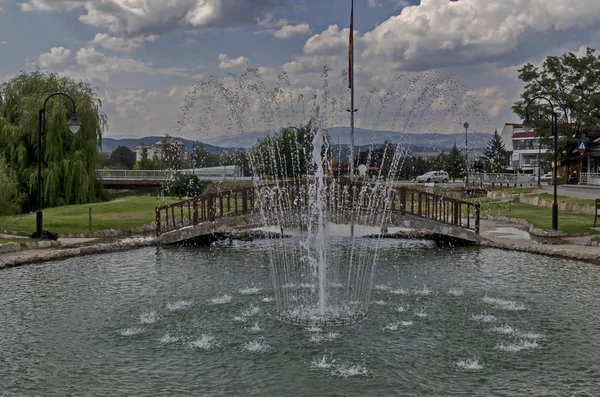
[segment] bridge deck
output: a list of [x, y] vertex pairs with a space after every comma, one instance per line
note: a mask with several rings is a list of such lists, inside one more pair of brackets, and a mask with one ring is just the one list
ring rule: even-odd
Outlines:
[[[241, 216], [253, 216], [253, 223], [259, 222], [261, 218], [275, 218], [272, 224], [283, 224], [286, 228], [298, 226], [290, 224], [282, 214], [292, 211], [306, 211], [308, 207], [308, 187], [307, 183], [283, 182], [283, 183], [250, 187], [197, 197], [168, 205], [156, 207], [156, 237], [175, 230], [186, 228], [185, 238], [190, 238], [190, 233], [194, 234], [222, 232], [225, 228], [231, 230], [237, 222], [232, 219]], [[479, 204], [425, 192], [421, 190], [405, 187], [395, 187], [358, 182], [337, 184], [328, 188], [335, 193], [326, 199], [331, 219], [343, 223], [351, 218], [346, 215], [358, 208], [367, 208], [376, 194], [386, 194], [385, 207], [371, 213], [370, 223], [377, 224], [382, 221], [389, 222], [392, 218], [388, 215], [403, 216], [404, 227], [426, 228], [431, 229], [438, 225], [452, 226], [452, 230], [465, 230], [475, 235], [479, 234], [480, 211]], [[432, 222], [427, 227], [414, 221], [416, 219], [426, 220]], [[171, 243], [176, 242], [170, 236], [167, 240]], [[200, 224], [204, 226], [196, 228], [192, 227]], [[405, 219], [413, 219], [410, 223]], [[245, 219], [242, 223], [249, 223]]]

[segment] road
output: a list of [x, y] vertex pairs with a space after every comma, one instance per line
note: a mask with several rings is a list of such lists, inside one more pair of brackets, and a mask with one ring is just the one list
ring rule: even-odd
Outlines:
[[[576, 198], [591, 199], [595, 199], [600, 198], [600, 186], [558, 185], [557, 190], [558, 195], [572, 197]], [[553, 194], [553, 186], [549, 185], [541, 185], [544, 192], [549, 194]]]

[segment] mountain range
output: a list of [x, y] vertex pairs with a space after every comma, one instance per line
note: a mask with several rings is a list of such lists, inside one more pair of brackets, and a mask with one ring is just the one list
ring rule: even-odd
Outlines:
[[[400, 143], [407, 146], [411, 152], [416, 154], [425, 153], [433, 153], [450, 150], [455, 142], [460, 149], [464, 148], [465, 134], [461, 133], [455, 134], [425, 133], [401, 133], [389, 131], [380, 131], [356, 128], [355, 133], [355, 146], [359, 148], [367, 148], [371, 146], [380, 146], [388, 137], [394, 145]], [[202, 140], [205, 149], [212, 153], [226, 154], [240, 148], [249, 149], [260, 139], [266, 136], [266, 132], [249, 132], [241, 134], [230, 135]], [[125, 146], [133, 150], [140, 145], [153, 145], [165, 138], [157, 135], [139, 138], [110, 138], [106, 137], [102, 139], [102, 152], [110, 153], [119, 146]], [[340, 149], [344, 150], [348, 148], [349, 136], [349, 127], [335, 127], [328, 130], [334, 150]], [[467, 137], [469, 150], [482, 151], [493, 135], [481, 133], [469, 133]], [[185, 151], [191, 151], [197, 141], [181, 138], [177, 139], [185, 145]]]

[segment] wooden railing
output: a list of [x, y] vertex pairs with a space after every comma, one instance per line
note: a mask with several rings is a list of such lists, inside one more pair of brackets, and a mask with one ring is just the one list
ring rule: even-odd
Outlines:
[[[259, 212], [259, 205], [271, 211], [278, 209], [292, 210], [305, 209], [309, 200], [307, 184], [298, 182], [283, 182], [278, 184], [263, 185], [256, 187], [249, 187], [213, 194], [204, 195], [167, 205], [156, 207], [156, 235], [159, 236], [165, 232], [209, 221], [214, 221], [219, 218]], [[480, 208], [479, 204], [430, 193], [417, 189], [405, 187], [389, 187], [359, 182], [341, 183], [335, 187], [342, 193], [331, 197], [327, 195], [327, 207], [336, 211], [344, 211], [363, 205], [366, 209], [373, 201], [375, 195], [364, 194], [377, 186], [386, 196], [386, 209], [395, 213], [408, 214], [472, 230], [478, 234], [480, 221]], [[277, 194], [274, 199], [260, 192], [264, 189], [276, 190]]]

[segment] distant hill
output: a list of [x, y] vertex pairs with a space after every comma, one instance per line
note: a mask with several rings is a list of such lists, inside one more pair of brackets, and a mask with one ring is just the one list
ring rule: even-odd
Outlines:
[[[361, 129], [356, 128], [355, 137], [356, 152], [368, 150], [372, 145], [376, 147], [382, 144], [389, 137], [394, 145], [400, 143], [407, 146], [412, 153], [436, 153], [449, 151], [455, 142], [460, 150], [464, 149], [465, 133], [453, 134], [427, 133], [401, 133], [389, 131], [381, 131]], [[203, 142], [206, 150], [212, 153], [226, 154], [242, 148], [250, 148], [261, 138], [266, 137], [266, 132], [250, 132], [248, 133], [211, 138]], [[151, 136], [139, 138], [102, 138], [102, 151], [109, 153], [119, 146], [125, 146], [133, 150], [141, 144], [152, 145], [162, 140], [165, 136]], [[341, 152], [344, 157], [349, 153], [349, 129], [345, 127], [335, 127], [328, 130], [335, 153]], [[483, 151], [492, 135], [480, 133], [468, 133], [468, 151]], [[196, 141], [182, 138], [178, 138], [185, 146], [186, 151], [191, 152], [192, 148]]]
[[[136, 146], [145, 145], [153, 145], [164, 139], [164, 136], [148, 136], [150, 137], [134, 138], [103, 138], [101, 152], [110, 153], [119, 146], [124, 146], [130, 148], [131, 150], [135, 150]], [[226, 154], [234, 151], [237, 147], [220, 147], [205, 143], [203, 148], [212, 153]], [[198, 142], [182, 138], [176, 138], [184, 144], [186, 151], [191, 152], [193, 147]]]
[[[455, 142], [459, 148], [464, 148], [464, 141], [465, 137], [464, 133], [452, 134], [428, 133], [402, 133], [391, 131], [380, 131], [356, 128], [355, 131], [355, 146], [361, 146], [382, 143], [389, 137], [394, 144], [401, 142], [411, 148], [411, 151], [416, 152], [449, 151]], [[249, 148], [253, 146], [258, 139], [262, 138], [267, 134], [264, 132], [249, 132], [241, 134], [231, 135], [208, 139], [205, 141], [212, 145], [220, 147], [240, 147]], [[469, 149], [482, 149], [486, 147], [488, 142], [491, 138], [493, 134], [475, 133], [469, 133], [468, 136]], [[349, 144], [349, 127], [334, 127], [327, 130], [330, 136], [333, 144], [337, 144], [339, 139], [340, 144]]]

